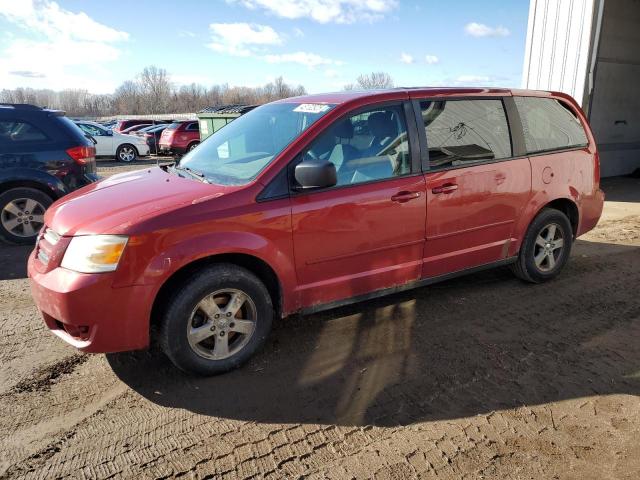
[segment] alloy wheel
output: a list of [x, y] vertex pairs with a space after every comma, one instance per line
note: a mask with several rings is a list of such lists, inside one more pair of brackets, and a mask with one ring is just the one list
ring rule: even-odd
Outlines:
[[191, 314], [187, 327], [187, 339], [193, 351], [202, 357], [215, 360], [221, 360], [235, 355], [248, 343], [256, 328], [257, 310], [253, 301], [246, 293], [236, 289], [225, 289], [216, 291], [202, 299], [196, 306]]
[[119, 159], [125, 162], [130, 162], [134, 160], [135, 158], [135, 153], [132, 147], [125, 147], [127, 146], [120, 148]]
[[562, 230], [559, 225], [552, 223], [542, 228], [536, 238], [534, 249], [534, 261], [537, 268], [543, 272], [548, 272], [554, 269], [563, 252], [564, 246], [564, 240]]
[[46, 208], [39, 202], [33, 199], [27, 198], [19, 198], [11, 201], [4, 206], [0, 215], [0, 220], [5, 230], [15, 236], [23, 238], [35, 237], [44, 224], [44, 215]]

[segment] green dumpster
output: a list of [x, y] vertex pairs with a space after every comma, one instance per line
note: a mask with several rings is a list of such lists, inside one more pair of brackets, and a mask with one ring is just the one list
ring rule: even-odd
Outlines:
[[198, 112], [197, 116], [199, 124], [200, 140], [202, 141], [235, 119], [256, 107], [258, 105], [226, 105], [220, 106], [208, 107]]

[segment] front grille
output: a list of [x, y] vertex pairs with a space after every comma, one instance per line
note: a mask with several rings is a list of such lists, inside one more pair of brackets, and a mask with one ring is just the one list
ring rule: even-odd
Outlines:
[[50, 244], [54, 246], [58, 243], [61, 237], [61, 236], [49, 228], [46, 228], [43, 238]]
[[45, 228], [44, 232], [41, 236], [37, 244], [37, 258], [44, 266], [48, 266], [51, 256], [53, 250], [55, 246], [60, 242], [61, 236], [54, 231], [49, 228]]
[[48, 265], [49, 261], [49, 257], [47, 253], [46, 253], [41, 247], [38, 252], [38, 257], [37, 255], [38, 260], [45, 265]]

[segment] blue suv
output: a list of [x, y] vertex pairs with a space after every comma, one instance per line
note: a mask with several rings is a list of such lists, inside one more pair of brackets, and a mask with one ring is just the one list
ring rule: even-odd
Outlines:
[[25, 104], [0, 104], [0, 239], [12, 244], [28, 244], [34, 242], [44, 222], [44, 212], [55, 200], [74, 190], [97, 180], [95, 157], [95, 144], [62, 112]]

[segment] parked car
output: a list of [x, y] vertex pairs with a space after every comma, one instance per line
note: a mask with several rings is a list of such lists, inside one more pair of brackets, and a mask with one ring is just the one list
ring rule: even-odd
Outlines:
[[127, 134], [132, 134], [144, 128], [146, 128], [154, 125], [152, 124], [146, 123], [148, 124], [144, 124], [134, 125], [125, 129], [120, 131], [120, 133]]
[[172, 123], [168, 120], [156, 120], [140, 119], [135, 120], [120, 120], [116, 122], [113, 128], [114, 132], [121, 132], [132, 126], [137, 125], [145, 124], [147, 125], [151, 124]]
[[25, 104], [0, 104], [0, 239], [13, 244], [32, 244], [44, 223], [44, 211], [57, 199], [74, 190], [97, 180], [94, 144], [60, 111], [45, 109]]
[[157, 126], [148, 127], [137, 132], [136, 131], [136, 135], [143, 137], [149, 148], [150, 154], [158, 154], [158, 143], [162, 132], [166, 129], [168, 125], [155, 125]]
[[529, 282], [546, 282], [557, 276], [567, 262], [574, 239], [594, 228], [602, 212], [604, 196], [599, 187], [599, 158], [594, 138], [583, 113], [572, 98], [564, 94], [518, 90], [421, 88], [371, 92], [346, 92], [298, 97], [261, 106], [225, 126], [175, 164], [122, 174], [85, 188], [56, 203], [46, 214], [46, 229], [29, 260], [28, 270], [34, 298], [47, 326], [66, 341], [86, 352], [109, 352], [159, 346], [180, 369], [206, 375], [227, 371], [242, 364], [265, 342], [273, 320], [298, 312], [313, 312], [502, 265], [510, 265], [517, 276]]
[[175, 122], [169, 125], [161, 134], [159, 142], [159, 147], [160, 153], [167, 154], [183, 154], [192, 150], [200, 143], [200, 137], [198, 121], [183, 121], [181, 122]]
[[76, 124], [85, 132], [96, 140], [96, 156], [113, 157], [124, 162], [131, 162], [135, 160], [140, 156], [145, 156], [149, 154], [149, 148], [145, 140], [142, 138], [113, 131], [95, 122], [83, 121]]

